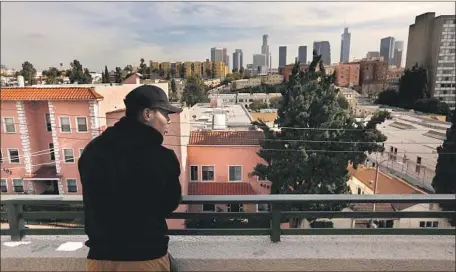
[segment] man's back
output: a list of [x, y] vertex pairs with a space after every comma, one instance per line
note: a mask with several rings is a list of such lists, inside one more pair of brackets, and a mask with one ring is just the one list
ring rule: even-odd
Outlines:
[[85, 214], [85, 227], [89, 240], [87, 244], [90, 248], [88, 258], [98, 260], [123, 261], [145, 261], [159, 258], [165, 256], [169, 239], [166, 235], [167, 229], [165, 218], [177, 208], [181, 198], [181, 189], [179, 181], [180, 169], [179, 163], [174, 152], [162, 146], [163, 136], [156, 130], [130, 118], [123, 118], [113, 127], [109, 128], [86, 147], [79, 161], [79, 169], [82, 183]]

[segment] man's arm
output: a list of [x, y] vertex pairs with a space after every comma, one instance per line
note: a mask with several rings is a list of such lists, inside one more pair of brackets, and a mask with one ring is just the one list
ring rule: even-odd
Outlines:
[[180, 168], [180, 164], [176, 155], [174, 151], [168, 149], [167, 151], [169, 155], [169, 160], [166, 161], [169, 162], [170, 170], [166, 177], [165, 186], [163, 212], [167, 218], [172, 212], [176, 210], [181, 201], [182, 195], [181, 183], [180, 185], [179, 177], [181, 172]]

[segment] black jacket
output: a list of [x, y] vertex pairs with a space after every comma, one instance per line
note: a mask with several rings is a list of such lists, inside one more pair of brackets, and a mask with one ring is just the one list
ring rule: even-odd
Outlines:
[[158, 131], [135, 120], [125, 117], [118, 122], [88, 144], [79, 160], [79, 169], [83, 191], [83, 197], [85, 217], [85, 231], [90, 239], [85, 243], [90, 249], [88, 255], [88, 259], [120, 261], [142, 261], [155, 259], [164, 256], [167, 252], [169, 238], [166, 234], [168, 229], [165, 218], [171, 214], [179, 205], [181, 198], [181, 186], [179, 182], [180, 165], [174, 151], [162, 146], [163, 137]]

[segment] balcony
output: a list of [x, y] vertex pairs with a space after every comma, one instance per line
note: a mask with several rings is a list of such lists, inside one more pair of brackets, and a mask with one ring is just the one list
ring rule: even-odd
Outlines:
[[[271, 223], [265, 228], [207, 229], [171, 229], [170, 251], [176, 259], [181, 270], [188, 271], [344, 271], [455, 271], [455, 228], [298, 228], [290, 229], [281, 228], [281, 221], [290, 218], [368, 219], [407, 218], [450, 218], [455, 216], [455, 211], [398, 212], [370, 211], [366, 212], [334, 211], [291, 211], [283, 209], [285, 203], [434, 203], [454, 203], [456, 195], [255, 195], [253, 196], [184, 196], [183, 203], [187, 205], [202, 204], [268, 204], [272, 207], [269, 212], [206, 212], [200, 213], [176, 212], [169, 218], [176, 219], [198, 219], [225, 218], [266, 219]], [[24, 205], [45, 207], [49, 205], [58, 206], [69, 205], [82, 207], [82, 196], [26, 196], [3, 196], [1, 201], [2, 209], [1, 218], [8, 221], [9, 229], [1, 229], [1, 271], [84, 271], [87, 248], [82, 244], [86, 239], [83, 228], [36, 228], [30, 223], [35, 220], [58, 219], [83, 219], [82, 210], [62, 211], [52, 211], [44, 209], [37, 211], [24, 211]]]

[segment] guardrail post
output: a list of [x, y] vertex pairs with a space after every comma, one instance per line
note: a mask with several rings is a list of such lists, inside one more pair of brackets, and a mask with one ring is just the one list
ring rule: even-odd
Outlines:
[[25, 225], [22, 216], [22, 212], [23, 208], [22, 204], [9, 203], [6, 205], [7, 211], [7, 215], [9, 226], [11, 238], [12, 241], [19, 241], [21, 240], [23, 235], [22, 230], [23, 230]]
[[273, 203], [272, 206], [271, 228], [271, 241], [274, 242], [278, 242], [280, 241], [281, 229], [281, 224], [280, 226], [281, 220], [281, 205], [278, 203]]

